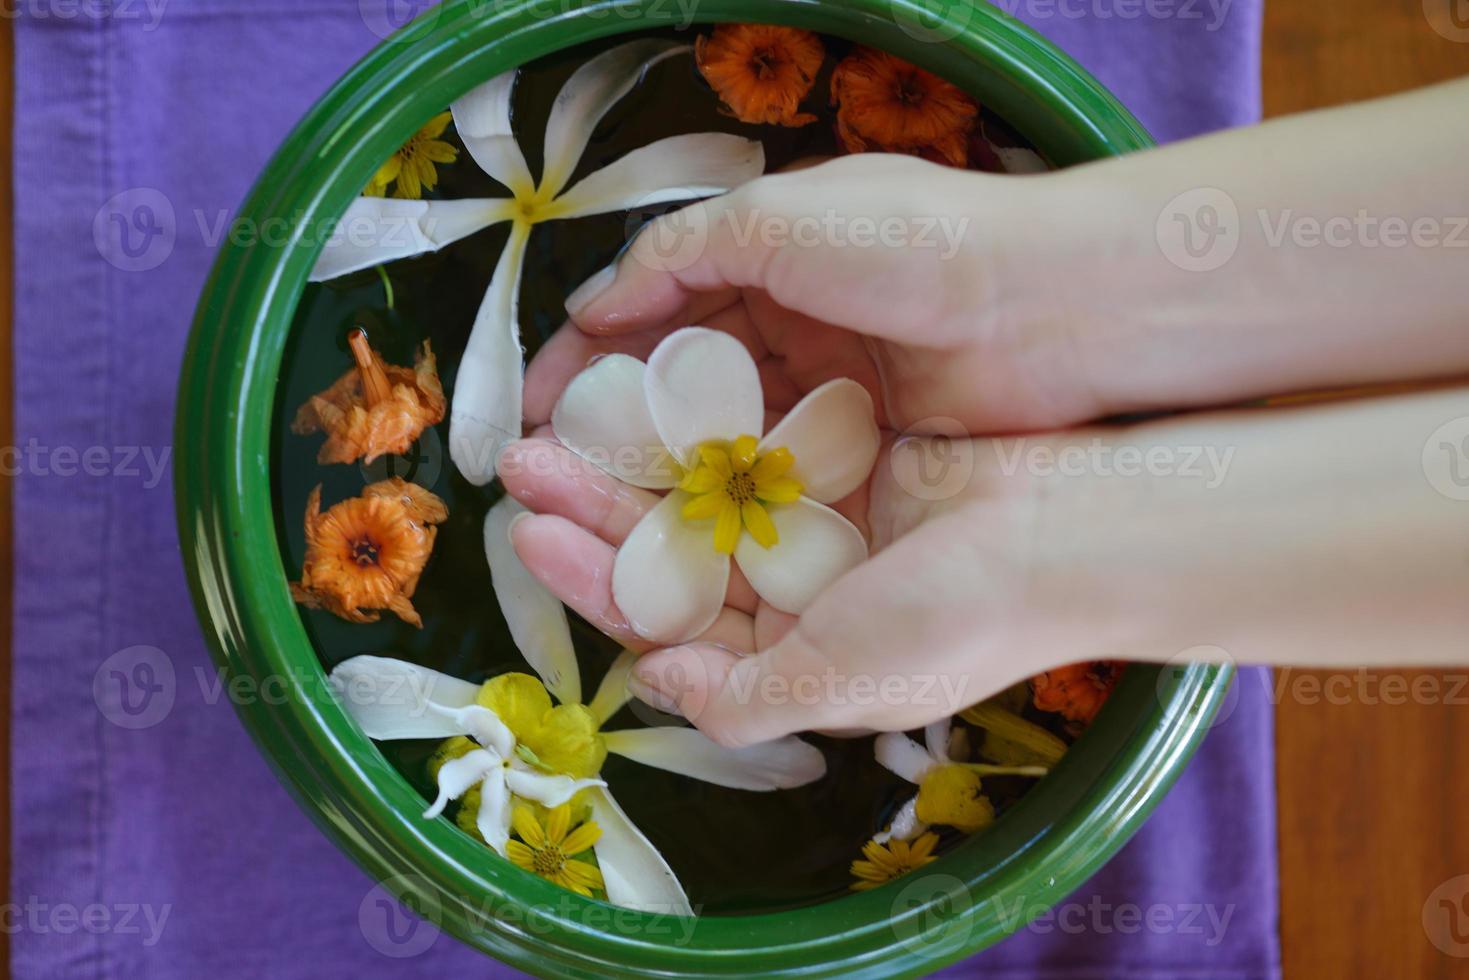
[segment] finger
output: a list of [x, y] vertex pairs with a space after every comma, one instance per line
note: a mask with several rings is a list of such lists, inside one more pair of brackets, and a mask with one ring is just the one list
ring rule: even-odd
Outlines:
[[[568, 520], [554, 515], [531, 515], [517, 518], [510, 528], [511, 542], [522, 562], [549, 591], [600, 631], [628, 647], [641, 652], [652, 646], [634, 631], [617, 605], [611, 591], [612, 567], [616, 552], [610, 545]], [[710, 628], [701, 637], [701, 642], [719, 644], [738, 650], [754, 649], [754, 620], [747, 614], [726, 605]]]
[[526, 368], [524, 385], [523, 408], [526, 423], [533, 426], [548, 422], [556, 403], [570, 381], [596, 357], [611, 353], [625, 353], [644, 361], [667, 331], [652, 331], [595, 337], [587, 335], [569, 323], [559, 328], [537, 352]]
[[[508, 492], [534, 513], [555, 515], [576, 524], [615, 549], [659, 499], [658, 495], [624, 483], [549, 439], [521, 439], [508, 445], [501, 453], [498, 472]], [[732, 566], [725, 598], [726, 605], [752, 615], [759, 599], [738, 566]]]

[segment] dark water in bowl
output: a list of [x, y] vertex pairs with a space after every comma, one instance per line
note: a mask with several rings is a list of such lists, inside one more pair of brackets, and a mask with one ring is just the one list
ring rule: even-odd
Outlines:
[[[447, 455], [448, 421], [423, 437], [413, 458], [378, 462], [372, 467], [318, 465], [314, 459], [323, 437], [298, 437], [288, 430], [297, 406], [335, 380], [351, 363], [345, 338], [354, 325], [366, 325], [373, 345], [393, 364], [410, 364], [416, 344], [429, 337], [449, 392], [475, 315], [509, 230], [504, 225], [478, 233], [437, 253], [387, 265], [395, 293], [395, 310], [385, 309], [383, 285], [371, 269], [304, 292], [281, 367], [272, 457], [277, 526], [287, 575], [298, 579], [305, 549], [302, 518], [309, 490], [323, 484], [323, 508], [359, 493], [366, 484], [392, 474], [412, 479], [442, 496], [450, 510], [414, 599], [425, 626], [419, 631], [389, 615], [375, 625], [348, 624], [325, 612], [301, 609], [304, 625], [325, 669], [363, 653], [395, 656], [474, 681], [527, 667], [509, 636], [492, 591], [482, 544], [483, 515], [500, 495], [499, 486], [475, 487], [460, 477]], [[807, 788], [765, 794], [726, 789], [609, 756], [603, 775], [620, 803], [676, 870], [694, 906], [706, 914], [731, 914], [803, 907], [847, 892], [848, 863], [915, 788], [875, 763], [870, 739], [840, 740], [808, 736], [827, 755], [828, 777]], [[718, 100], [697, 75], [690, 56], [662, 62], [603, 119], [578, 166], [572, 181], [655, 139], [688, 132], [723, 131], [764, 140], [768, 171], [803, 157], [837, 152], [829, 116], [799, 129], [744, 125], [722, 114]], [[630, 236], [651, 214], [618, 213], [539, 225], [531, 234], [521, 286], [522, 341], [531, 355], [564, 320], [564, 298], [577, 284], [612, 260]], [[564, 80], [591, 54], [626, 40], [625, 36], [565, 51], [524, 68], [516, 92], [515, 125], [533, 174], [540, 170], [542, 134], [552, 101]], [[617, 645], [574, 617], [573, 628], [587, 701], [618, 651]], [[458, 163], [440, 168], [438, 198], [508, 196], [461, 151]], [[430, 800], [435, 793], [423, 765], [436, 742], [380, 742], [380, 751]], [[824, 106], [830, 68], [842, 55], [845, 43], [829, 38], [827, 64], [807, 103]], [[1001, 807], [1025, 788], [1020, 780], [986, 781]], [[606, 729], [642, 727], [652, 712], [625, 708]], [[1005, 130], [986, 114], [987, 133]]]

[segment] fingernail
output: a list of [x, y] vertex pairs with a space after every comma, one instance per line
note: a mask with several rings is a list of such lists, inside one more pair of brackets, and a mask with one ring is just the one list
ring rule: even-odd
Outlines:
[[628, 677], [627, 684], [630, 691], [637, 699], [659, 711], [669, 714], [680, 715], [681, 709], [676, 699], [657, 687], [661, 680], [659, 675], [650, 671], [641, 671], [636, 668]]
[[533, 516], [532, 512], [524, 511], [513, 516], [506, 527], [506, 536], [514, 548], [514, 534], [516, 527]]
[[565, 307], [569, 315], [576, 316], [611, 286], [616, 277], [617, 267], [614, 263], [593, 274], [568, 295], [565, 302]]

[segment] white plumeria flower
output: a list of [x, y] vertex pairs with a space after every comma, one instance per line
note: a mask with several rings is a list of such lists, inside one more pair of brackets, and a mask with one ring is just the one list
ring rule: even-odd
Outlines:
[[[476, 785], [483, 787], [477, 826], [485, 840], [504, 856], [512, 793], [553, 807], [588, 789], [592, 818], [602, 832], [594, 848], [610, 902], [642, 910], [685, 915], [694, 914], [677, 876], [654, 846], [628, 818], [600, 778], [578, 778], [536, 770], [520, 757], [515, 735], [503, 719], [481, 703], [481, 686], [404, 662], [375, 657], [353, 657], [331, 673], [348, 711], [375, 739], [471, 737], [483, 747], [444, 764], [438, 774], [439, 796], [424, 816], [438, 816], [446, 803]], [[823, 754], [794, 736], [740, 749], [725, 748], [691, 727], [661, 727], [604, 732], [600, 728], [628, 702], [627, 680], [637, 655], [626, 651], [613, 662], [589, 705], [580, 704], [580, 672], [563, 606], [526, 571], [509, 542], [508, 525], [523, 509], [507, 496], [491, 508], [485, 527], [486, 552], [497, 596], [511, 634], [548, 691], [585, 726], [577, 734], [595, 759], [604, 750], [649, 766], [723, 786], [756, 791], [792, 788], [819, 779], [826, 771]], [[380, 690], [394, 694], [391, 698], [364, 694]]]
[[652, 39], [632, 41], [604, 52], [579, 67], [561, 89], [552, 108], [545, 133], [544, 165], [539, 183], [533, 179], [511, 128], [511, 97], [517, 72], [504, 73], [470, 91], [451, 106], [457, 131], [471, 157], [490, 176], [510, 190], [512, 198], [427, 201], [358, 197], [341, 220], [343, 232], [327, 243], [310, 277], [318, 282], [391, 261], [432, 252], [501, 221], [511, 221], [511, 232], [478, 312], [456, 378], [451, 409], [450, 454], [461, 474], [477, 486], [491, 481], [499, 448], [521, 434], [523, 369], [518, 320], [519, 279], [531, 227], [545, 221], [581, 217], [722, 193], [761, 174], [765, 165], [761, 143], [725, 133], [695, 133], [666, 138], [633, 151], [567, 188], [567, 183], [599, 120], [659, 61], [691, 50], [687, 45]]
[[666, 643], [681, 642], [706, 630], [722, 610], [732, 557], [759, 596], [776, 609], [797, 615], [835, 579], [867, 557], [867, 544], [858, 529], [829, 506], [856, 490], [870, 475], [881, 443], [870, 395], [853, 379], [834, 379], [813, 390], [764, 436], [765, 404], [757, 366], [741, 342], [725, 333], [692, 326], [672, 333], [657, 346], [646, 364], [622, 353], [603, 356], [572, 380], [554, 410], [552, 424], [557, 438], [575, 453], [626, 483], [670, 492], [640, 520], [618, 551], [611, 580], [614, 600], [638, 635]]
[[922, 746], [903, 733], [883, 733], [875, 739], [874, 750], [877, 761], [898, 776], [919, 787], [919, 793], [897, 811], [887, 830], [873, 837], [880, 844], [892, 839], [912, 840], [936, 824], [953, 826], [970, 833], [994, 817], [989, 801], [978, 795], [981, 775], [1044, 776], [1048, 770], [1040, 766], [999, 766], [958, 761], [968, 754], [968, 742], [965, 730], [952, 726], [952, 718], [926, 725]]
[[457, 799], [475, 785], [481, 788], [481, 803], [477, 816], [477, 828], [486, 842], [503, 856], [511, 822], [511, 794], [551, 807], [564, 803], [581, 790], [606, 785], [600, 779], [577, 779], [537, 771], [516, 754], [516, 738], [494, 712], [476, 703], [480, 686], [411, 663], [382, 657], [358, 656], [343, 662], [332, 671], [331, 683], [344, 694], [344, 705], [370, 738], [377, 740], [470, 737], [482, 747], [443, 764], [438, 774], [439, 795], [423, 816], [437, 818], [451, 799]]

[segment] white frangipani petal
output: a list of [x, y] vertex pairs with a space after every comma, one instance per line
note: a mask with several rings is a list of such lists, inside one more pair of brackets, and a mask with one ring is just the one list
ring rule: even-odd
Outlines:
[[550, 691], [560, 702], [573, 704], [581, 702], [581, 679], [565, 607], [523, 564], [510, 542], [509, 527], [515, 517], [529, 511], [507, 494], [489, 509], [484, 526], [484, 544], [495, 596], [516, 646]]
[[603, 733], [607, 750], [640, 763], [718, 785], [739, 789], [765, 791], [801, 786], [820, 778], [826, 771], [824, 755], [812, 745], [792, 736], [736, 749], [723, 746], [696, 729], [684, 727], [656, 727]]
[[502, 765], [486, 776], [481, 786], [481, 800], [476, 816], [476, 827], [487, 844], [503, 857], [505, 855], [511, 821], [511, 800], [505, 777], [506, 770]]
[[575, 453], [627, 484], [650, 489], [668, 489], [678, 482], [677, 468], [662, 442], [648, 408], [644, 385], [646, 366], [640, 361], [626, 354], [609, 354], [598, 359], [572, 379], [552, 411], [552, 427], [558, 439]]
[[874, 741], [875, 760], [900, 777], [914, 784], [919, 783], [927, 772], [937, 764], [925, 748], [902, 733], [882, 733]]
[[434, 251], [499, 222], [509, 220], [514, 212], [515, 202], [507, 199], [405, 200], [359, 196], [352, 202], [320, 254], [310, 276], [311, 281], [324, 281], [377, 265]]
[[664, 643], [674, 643], [693, 638], [709, 627], [722, 609], [729, 576], [729, 557], [714, 550], [709, 528], [683, 520], [680, 512], [689, 495], [676, 489], [665, 496], [640, 520], [618, 550], [613, 566], [612, 593], [617, 605], [639, 636]]
[[720, 133], [696, 133], [668, 137], [636, 149], [577, 182], [557, 199], [556, 213], [561, 219], [587, 216], [721, 194], [763, 174], [765, 161], [762, 143], [737, 136]]
[[660, 39], [645, 39], [626, 43], [605, 51], [582, 64], [560, 89], [547, 122], [544, 159], [540, 191], [548, 199], [561, 191], [574, 170], [596, 126], [607, 111], [639, 82], [648, 68], [666, 58], [690, 50], [688, 45]]
[[450, 455], [462, 475], [471, 483], [481, 486], [494, 478], [496, 458], [504, 444], [521, 436], [523, 372], [523, 353], [519, 340], [518, 301], [520, 277], [530, 225], [515, 222], [474, 322], [454, 383], [450, 427]]
[[513, 794], [548, 807], [555, 807], [567, 802], [576, 794], [586, 789], [605, 787], [605, 781], [593, 778], [574, 779], [568, 776], [540, 773], [517, 767], [505, 770], [505, 783]]
[[488, 775], [502, 767], [502, 758], [495, 753], [482, 749], [476, 749], [445, 763], [440, 767], [437, 777], [438, 793], [434, 802], [424, 813], [425, 819], [433, 819], [441, 814], [450, 800], [458, 799], [470, 788], [481, 783]]
[[628, 677], [639, 656], [636, 652], [624, 649], [609, 667], [588, 707], [600, 726], [605, 724], [612, 717], [627, 703], [631, 695], [628, 685]]
[[454, 709], [474, 705], [479, 686], [440, 672], [395, 659], [363, 655], [342, 662], [332, 670], [329, 680], [344, 708], [370, 738], [381, 740], [420, 738], [444, 738], [465, 734], [459, 722], [434, 709], [438, 707]]
[[949, 719], [942, 719], [925, 726], [924, 733], [924, 742], [930, 756], [939, 763], [946, 763], [951, 761], [949, 753], [949, 742], [952, 725]]
[[859, 530], [833, 509], [802, 496], [795, 503], [771, 505], [767, 510], [779, 536], [778, 544], [767, 550], [747, 534], [741, 534], [733, 557], [758, 595], [772, 606], [784, 612], [799, 614], [823, 591], [842, 575], [867, 558], [867, 545]]
[[916, 811], [917, 798], [915, 797], [906, 802], [895, 814], [887, 831], [874, 835], [873, 840], [880, 844], [884, 844], [893, 839], [908, 841], [915, 838], [927, 830], [929, 825], [918, 819]]
[[511, 102], [517, 71], [512, 69], [472, 89], [453, 103], [451, 108], [456, 130], [470, 155], [487, 174], [507, 187], [516, 198], [526, 199], [534, 193], [534, 185], [523, 154], [513, 135], [511, 117]]
[[663, 340], [649, 358], [644, 381], [649, 410], [662, 441], [683, 465], [690, 465], [699, 445], [712, 440], [730, 441], [741, 435], [759, 436], [763, 432], [764, 410], [763, 392], [756, 364], [741, 342], [728, 334], [698, 326], [678, 330]]
[[675, 874], [657, 850], [631, 821], [604, 788], [591, 793], [592, 818], [601, 830], [601, 837], [593, 848], [604, 879], [608, 899], [614, 904], [650, 912], [690, 916], [694, 914], [684, 891]]
[[803, 495], [822, 503], [834, 503], [856, 490], [870, 475], [878, 455], [881, 438], [875, 419], [872, 399], [864, 386], [850, 379], [840, 378], [826, 382], [808, 394], [761, 440], [760, 451], [781, 447], [789, 449], [796, 461], [789, 474], [801, 482]]

